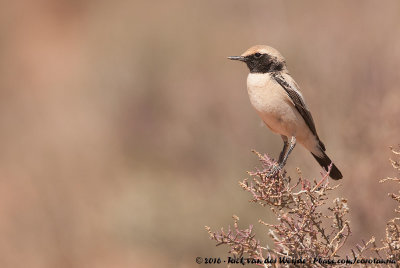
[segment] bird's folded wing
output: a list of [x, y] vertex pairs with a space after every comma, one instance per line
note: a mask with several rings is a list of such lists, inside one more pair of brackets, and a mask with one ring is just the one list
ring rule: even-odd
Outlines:
[[[278, 73], [274, 73], [273, 75], [272, 73], [273, 78], [278, 82], [287, 93], [293, 102], [295, 106], [295, 107], [302, 117], [313, 134], [318, 138], [318, 137], [313, 119], [311, 114], [309, 110], [308, 110], [296, 84], [294, 81], [287, 81], [283, 75]], [[325, 150], [324, 146], [321, 141], [321, 149]]]

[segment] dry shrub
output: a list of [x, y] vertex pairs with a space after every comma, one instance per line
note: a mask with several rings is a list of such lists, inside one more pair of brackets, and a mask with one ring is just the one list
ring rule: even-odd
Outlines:
[[[366, 243], [364, 242], [349, 254], [341, 254], [340, 250], [344, 245], [351, 233], [347, 215], [349, 211], [346, 199], [336, 197], [332, 202], [328, 202], [328, 195], [341, 185], [330, 186], [329, 179], [329, 173], [323, 174], [321, 179], [312, 181], [302, 178], [300, 171], [298, 180], [294, 180], [283, 171], [272, 177], [266, 176], [276, 163], [270, 157], [255, 152], [260, 160], [262, 168], [247, 174], [251, 177], [239, 182], [240, 186], [253, 197], [250, 201], [271, 209], [277, 220], [278, 224], [270, 224], [260, 220], [258, 221], [268, 228], [268, 232], [274, 243], [273, 247], [264, 246], [256, 239], [252, 225], [243, 230], [239, 228], [238, 217], [234, 216], [234, 228], [229, 227], [226, 232], [223, 228], [216, 232], [211, 231], [210, 227], [205, 226], [211, 238], [217, 242], [217, 246], [226, 245], [230, 247], [229, 253], [234, 256], [229, 258], [243, 264], [250, 262], [266, 267], [290, 267], [294, 266], [313, 267], [328, 267], [332, 266], [331, 260], [347, 260], [347, 263], [335, 263], [337, 267], [355, 264], [375, 267], [380, 266], [382, 261], [392, 260], [392, 262], [400, 260], [400, 233], [399, 216], [387, 222], [386, 237], [382, 241], [383, 247], [377, 248], [374, 236]], [[393, 167], [400, 173], [400, 152], [391, 149], [399, 159], [391, 161]], [[400, 191], [399, 194], [389, 194], [399, 205], [395, 212], [400, 214]], [[400, 178], [388, 178], [380, 181], [392, 181], [400, 183]], [[371, 261], [366, 263], [360, 263], [361, 259]], [[389, 263], [390, 265], [398, 267], [397, 263]], [[325, 204], [330, 204], [327, 210]], [[388, 263], [384, 264], [386, 268]]]
[[[369, 251], [373, 251], [382, 258], [397, 260], [395, 261], [400, 262], [400, 217], [395, 217], [388, 221], [386, 227], [385, 237], [381, 241], [383, 245], [382, 247], [377, 247], [375, 243], [375, 239], [373, 236], [369, 243], [369, 244], [365, 246], [360, 249], [360, 256], [366, 255]], [[390, 159], [392, 166], [397, 172], [400, 176], [400, 144], [399, 147], [399, 151], [394, 150], [394, 148], [390, 148], [396, 159]], [[398, 206], [395, 212], [398, 215], [400, 212], [400, 191], [398, 191], [398, 194], [392, 193], [388, 194], [392, 199], [396, 201]], [[380, 180], [380, 183], [389, 182], [395, 182], [400, 183], [400, 177], [388, 177], [385, 179]], [[395, 267], [400, 267], [398, 263]]]

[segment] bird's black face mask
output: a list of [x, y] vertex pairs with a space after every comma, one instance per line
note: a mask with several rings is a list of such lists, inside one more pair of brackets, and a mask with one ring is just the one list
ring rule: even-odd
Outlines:
[[243, 60], [247, 65], [251, 73], [264, 73], [281, 71], [283, 68], [284, 64], [283, 62], [279, 62], [275, 57], [271, 57], [271, 56], [267, 54], [255, 53], [256, 54], [249, 55], [243, 58]]

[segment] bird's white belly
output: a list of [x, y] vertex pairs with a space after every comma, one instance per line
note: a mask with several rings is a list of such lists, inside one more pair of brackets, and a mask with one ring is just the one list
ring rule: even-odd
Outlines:
[[293, 103], [283, 88], [267, 74], [249, 74], [247, 82], [249, 97], [252, 105], [265, 123], [273, 132], [287, 136], [295, 136], [300, 128], [299, 124], [306, 124], [297, 111]]

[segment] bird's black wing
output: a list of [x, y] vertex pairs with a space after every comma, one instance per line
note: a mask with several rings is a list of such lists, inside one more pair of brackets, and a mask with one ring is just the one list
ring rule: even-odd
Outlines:
[[[277, 73], [272, 73], [272, 77], [274, 78], [276, 82], [278, 82], [287, 93], [293, 102], [297, 110], [303, 118], [307, 125], [311, 131], [317, 138], [319, 140], [315, 126], [314, 121], [310, 112], [307, 108], [303, 99], [301, 95], [299, 94], [297, 89], [293, 88], [292, 87], [285, 79], [281, 74]], [[325, 151], [325, 147], [323, 143], [319, 141], [321, 148], [321, 149]]]

